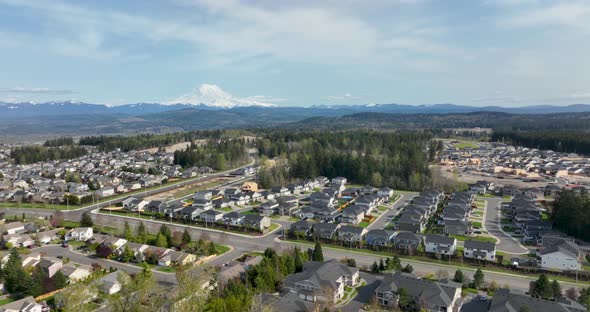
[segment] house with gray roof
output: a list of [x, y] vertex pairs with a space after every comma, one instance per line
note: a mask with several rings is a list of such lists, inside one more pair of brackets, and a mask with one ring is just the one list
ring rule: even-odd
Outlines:
[[365, 236], [367, 232], [366, 228], [348, 225], [342, 225], [338, 231], [338, 237], [340, 241], [347, 242], [352, 242], [357, 243], [363, 241]]
[[463, 255], [465, 258], [478, 259], [490, 261], [495, 261], [496, 248], [496, 244], [492, 242], [487, 242], [471, 240], [466, 240], [464, 243], [464, 253]]
[[366, 235], [365, 236], [365, 240], [367, 245], [376, 246], [388, 246], [391, 244], [391, 240], [395, 233], [392, 231], [380, 229], [373, 229], [369, 231], [368, 231]]
[[455, 253], [457, 246], [457, 240], [454, 238], [445, 236], [437, 235], [426, 235], [425, 240], [425, 252], [430, 253], [435, 253], [447, 255], [452, 255]]
[[461, 295], [461, 284], [446, 280], [435, 282], [425, 279], [419, 278], [412, 274], [399, 272], [394, 273], [396, 274], [386, 276], [380, 285], [375, 291], [375, 296], [378, 303], [382, 306], [392, 308], [398, 307], [399, 303], [399, 290], [403, 288], [407, 291], [411, 301], [427, 311], [459, 311], [461, 303], [460, 297]]
[[323, 302], [335, 303], [343, 297], [344, 293], [344, 287], [348, 286], [352, 287], [358, 285], [359, 281], [359, 269], [350, 267], [333, 258], [333, 260], [322, 262], [311, 261], [304, 264], [303, 271], [298, 273], [292, 274], [286, 277], [283, 282], [283, 287], [286, 291], [297, 294], [299, 298], [307, 301], [316, 302], [318, 301]]
[[313, 227], [313, 233], [314, 237], [318, 238], [327, 239], [332, 239], [336, 237], [338, 229], [339, 229], [341, 225], [340, 224], [328, 223], [316, 223]]
[[394, 247], [401, 249], [416, 249], [424, 240], [424, 235], [410, 232], [400, 231], [395, 234], [392, 238], [391, 241]]
[[584, 312], [588, 309], [575, 301], [562, 297], [555, 301], [546, 300], [538, 298], [534, 298], [524, 294], [513, 293], [510, 289], [501, 288], [496, 291], [491, 301], [490, 312], [508, 312], [521, 311], [522, 307], [526, 307], [528, 311], [535, 311], [542, 312], [546, 311], [557, 312]]
[[563, 239], [561, 240], [556, 240], [552, 242], [546, 247], [540, 250], [539, 252], [541, 259], [541, 267], [550, 269], [565, 270], [581, 270], [580, 253], [579, 246], [573, 242], [567, 239]]

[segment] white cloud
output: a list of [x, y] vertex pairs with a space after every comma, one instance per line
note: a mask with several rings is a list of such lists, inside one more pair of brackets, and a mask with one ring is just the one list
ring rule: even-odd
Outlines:
[[507, 19], [502, 19], [500, 23], [510, 26], [524, 27], [543, 26], [563, 26], [572, 27], [583, 31], [590, 32], [590, 23], [587, 22], [590, 20], [590, 2], [586, 1], [572, 1], [574, 2], [557, 3], [549, 6], [530, 9], [525, 10]]
[[31, 88], [15, 87], [13, 88], [0, 88], [0, 92], [20, 94], [51, 94], [58, 95], [71, 94], [75, 93], [74, 91], [67, 89], [61, 89], [39, 88]]
[[269, 107], [276, 106], [276, 102], [286, 101], [282, 98], [277, 98], [259, 95], [241, 98], [233, 95], [225, 91], [215, 84], [203, 84], [186, 94], [178, 97], [172, 100], [166, 102], [166, 104], [190, 104], [197, 105], [202, 104], [225, 108], [229, 108], [239, 106], [256, 106]]

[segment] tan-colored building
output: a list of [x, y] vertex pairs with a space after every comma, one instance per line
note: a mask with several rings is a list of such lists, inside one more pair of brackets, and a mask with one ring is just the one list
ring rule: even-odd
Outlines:
[[256, 182], [244, 182], [241, 188], [242, 191], [247, 192], [254, 192], [258, 191], [258, 186]]

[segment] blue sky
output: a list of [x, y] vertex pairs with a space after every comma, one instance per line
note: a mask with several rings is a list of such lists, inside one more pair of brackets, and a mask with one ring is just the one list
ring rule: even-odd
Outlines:
[[0, 0], [0, 102], [71, 100], [115, 105], [124, 103], [151, 102], [201, 101], [219, 97], [243, 103], [294, 105], [392, 103], [415, 104], [453, 103], [480, 106], [489, 105], [515, 106], [535, 104], [559, 104], [590, 103], [590, 1], [497, 0], [493, 1], [365, 0], [292, 1], [172, 0], [114, 1]]

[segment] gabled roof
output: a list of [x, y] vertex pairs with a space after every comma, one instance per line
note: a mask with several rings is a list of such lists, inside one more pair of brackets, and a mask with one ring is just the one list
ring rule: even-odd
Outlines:
[[569, 255], [573, 257], [578, 257], [580, 250], [579, 252], [579, 247], [574, 243], [568, 240], [563, 240], [556, 242], [550, 246], [541, 250], [540, 253], [542, 255], [550, 254], [556, 252], [561, 252], [567, 255]]
[[349, 267], [335, 259], [324, 262], [311, 261], [304, 264], [303, 272], [292, 274], [286, 277], [284, 281], [285, 284], [293, 284], [303, 282], [312, 284], [319, 288], [328, 287], [334, 289], [338, 288], [337, 280], [342, 276], [350, 276], [356, 273], [358, 269]]
[[456, 241], [456, 239], [451, 237], [444, 236], [438, 235], [426, 235], [425, 241], [428, 245], [428, 243], [441, 244], [453, 245]]
[[447, 307], [450, 306], [457, 291], [460, 291], [462, 286], [461, 284], [444, 280], [440, 282], [434, 282], [429, 280], [417, 278], [414, 274], [404, 273], [398, 271], [393, 275], [386, 276], [382, 283], [376, 290], [376, 292], [383, 293], [391, 292], [392, 293], [397, 293], [402, 288], [406, 289], [411, 297], [418, 298], [420, 302], [426, 302], [430, 305], [434, 305]]
[[471, 240], [466, 240], [464, 243], [464, 248], [483, 250], [490, 251], [490, 252], [495, 250], [496, 248], [496, 244], [492, 242], [487, 242]]

